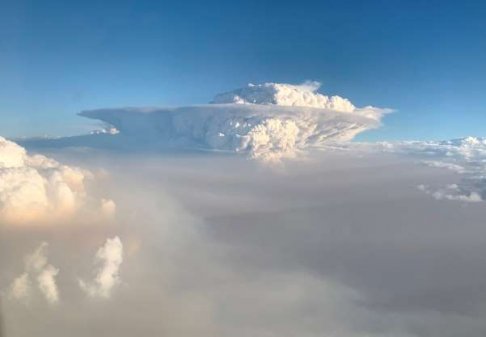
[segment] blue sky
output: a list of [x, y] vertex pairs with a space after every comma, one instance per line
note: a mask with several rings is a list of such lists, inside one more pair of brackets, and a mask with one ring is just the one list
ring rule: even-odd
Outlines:
[[250, 82], [276, 82], [299, 83], [305, 80], [317, 80], [323, 83], [322, 92], [347, 97], [357, 105], [373, 105], [392, 108], [398, 111], [387, 117], [383, 128], [363, 134], [360, 139], [372, 140], [395, 139], [430, 139], [453, 138], [468, 135], [486, 136], [486, 1], [415, 1], [411, 0], [351, 1], [123, 1], [0, 1], [0, 134], [5, 136], [62, 135], [81, 133], [89, 130], [88, 122], [74, 115], [81, 110], [105, 107], [174, 105], [205, 103], [217, 93], [243, 86]]

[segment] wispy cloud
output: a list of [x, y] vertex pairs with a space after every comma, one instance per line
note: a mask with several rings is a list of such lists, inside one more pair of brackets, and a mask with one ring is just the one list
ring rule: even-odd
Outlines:
[[119, 237], [115, 237], [111, 239], [107, 239], [104, 245], [97, 252], [95, 258], [95, 264], [97, 267], [96, 276], [92, 282], [86, 282], [80, 279], [79, 283], [82, 290], [86, 292], [89, 296], [94, 297], [109, 298], [114, 287], [120, 283], [119, 269], [123, 261], [123, 245]]
[[22, 301], [29, 301], [32, 295], [32, 286], [33, 282], [36, 282], [39, 291], [50, 304], [56, 304], [59, 300], [59, 292], [56, 282], [56, 278], [59, 272], [59, 269], [48, 263], [47, 254], [48, 244], [44, 241], [33, 253], [25, 257], [25, 267], [24, 272], [13, 281], [10, 287], [9, 294], [10, 298]]

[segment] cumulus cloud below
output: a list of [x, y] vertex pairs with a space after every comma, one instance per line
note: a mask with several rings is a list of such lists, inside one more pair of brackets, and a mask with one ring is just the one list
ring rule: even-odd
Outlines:
[[[89, 199], [86, 190], [86, 181], [93, 178], [92, 173], [87, 170], [62, 164], [50, 158], [40, 155], [29, 155], [25, 149], [15, 143], [0, 137], [0, 223], [9, 224], [28, 224], [39, 225], [39, 224], [71, 219], [79, 209], [86, 205]], [[105, 200], [102, 205], [97, 207], [108, 208], [107, 212], [114, 211], [114, 205], [107, 204]]]

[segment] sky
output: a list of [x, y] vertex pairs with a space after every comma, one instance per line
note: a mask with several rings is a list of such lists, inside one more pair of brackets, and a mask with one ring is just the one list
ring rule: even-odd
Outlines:
[[483, 98], [486, 85], [486, 20], [486, 4], [482, 1], [263, 1], [79, 1], [3, 1], [0, 16], [0, 134], [11, 137], [50, 135], [68, 135], [86, 133], [92, 128], [90, 122], [76, 116], [80, 110], [126, 106], [178, 106], [209, 102], [215, 94], [244, 86], [248, 83], [278, 82], [298, 84], [310, 79], [322, 82], [321, 92], [347, 97], [358, 106], [371, 105], [395, 109], [383, 121], [383, 127], [358, 136], [357, 140], [448, 139], [470, 135], [485, 136], [486, 104]]

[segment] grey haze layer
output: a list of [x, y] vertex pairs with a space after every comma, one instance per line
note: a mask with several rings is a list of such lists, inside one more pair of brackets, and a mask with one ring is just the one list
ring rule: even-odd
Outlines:
[[[482, 318], [486, 312], [486, 249], [484, 220], [486, 212], [483, 204], [434, 199], [417, 189], [419, 184], [441, 185], [458, 182], [460, 177], [451, 171], [418, 164], [416, 160], [392, 154], [346, 151], [332, 153], [315, 152], [307, 161], [292, 161], [275, 170], [237, 156], [229, 157], [215, 154], [146, 156], [87, 151], [78, 153], [53, 151], [54, 158], [73, 165], [82, 163], [95, 172], [100, 170], [112, 172], [110, 179], [99, 183], [97, 189], [114, 196], [120, 212], [115, 225], [108, 226], [97, 223], [87, 226], [40, 228], [35, 231], [1, 228], [2, 289], [22, 267], [22, 256], [43, 240], [50, 242], [49, 261], [60, 269], [58, 282], [60, 297], [59, 306], [49, 307], [35, 296], [29, 306], [7, 300], [4, 305], [7, 336], [63, 336], [67, 330], [71, 336], [144, 335], [189, 336], [320, 336], [324, 335], [365, 336], [388, 336], [477, 337], [486, 334], [486, 324]], [[71, 276], [89, 274], [93, 254], [106, 236], [120, 235], [127, 253], [120, 271], [122, 283], [108, 301], [88, 299]]]

